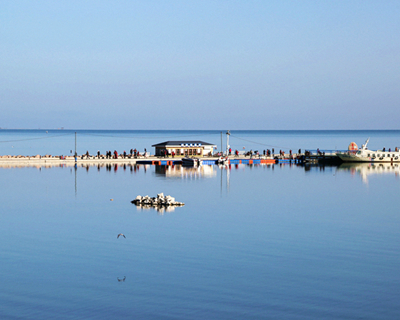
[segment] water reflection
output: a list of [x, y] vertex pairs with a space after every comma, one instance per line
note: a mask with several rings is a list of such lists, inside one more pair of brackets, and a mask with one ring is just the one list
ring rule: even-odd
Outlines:
[[164, 175], [165, 177], [172, 178], [190, 179], [209, 178], [216, 176], [216, 172], [213, 165], [205, 165], [198, 167], [187, 167], [180, 165], [169, 165], [171, 166], [163, 165], [155, 165], [155, 171], [156, 175]]
[[[399, 176], [400, 170], [400, 164], [396, 163], [344, 163], [339, 165], [331, 164], [306, 163], [306, 164], [285, 163], [271, 164], [240, 164], [218, 165], [205, 165], [197, 167], [188, 167], [180, 165], [160, 165], [124, 163], [120, 164], [100, 163], [77, 163], [59, 164], [55, 165], [50, 163], [29, 165], [25, 163], [21, 164], [0, 163], [0, 168], [6, 169], [19, 168], [35, 168], [39, 170], [55, 168], [69, 169], [75, 176], [75, 193], [77, 193], [77, 173], [78, 169], [83, 169], [88, 173], [94, 171], [99, 172], [103, 170], [117, 174], [120, 172], [129, 172], [133, 174], [150, 171], [154, 171], [155, 175], [174, 179], [188, 179], [193, 180], [207, 178], [215, 178], [220, 171], [220, 175], [221, 192], [224, 185], [228, 192], [232, 177], [231, 171], [250, 169], [251, 170], [258, 167], [263, 167], [273, 170], [277, 168], [292, 167], [302, 167], [306, 172], [315, 171], [330, 173], [335, 175], [337, 170], [350, 172], [352, 174], [359, 174], [364, 183], [368, 183], [368, 175], [389, 173]], [[162, 214], [167, 211], [165, 208], [159, 208], [158, 212]]]
[[159, 205], [161, 206], [144, 205], [138, 204], [140, 205], [135, 205], [138, 212], [139, 211], [145, 211], [156, 210], [157, 214], [160, 215], [164, 215], [164, 213], [170, 213], [175, 211], [176, 207], [180, 207], [178, 206], [167, 206]]
[[124, 163], [120, 164], [116, 163], [110, 164], [112, 163], [76, 163], [72, 162], [66, 163], [46, 163], [36, 164], [38, 163], [30, 164], [25, 162], [21, 163], [15, 162], [17, 163], [0, 163], [0, 168], [8, 169], [17, 168], [35, 168], [39, 170], [43, 169], [60, 168], [68, 168], [72, 169], [83, 168], [88, 172], [93, 168], [100, 172], [103, 168], [107, 171], [112, 171], [116, 172], [120, 169], [125, 171], [129, 168], [130, 172], [135, 172], [140, 169], [146, 171], [152, 166], [149, 164], [138, 164]]
[[361, 176], [362, 180], [365, 184], [368, 184], [368, 176], [374, 174], [394, 174], [398, 179], [400, 171], [400, 166], [396, 162], [395, 164], [385, 163], [343, 163], [338, 168], [338, 170], [350, 172], [353, 175], [358, 174]]

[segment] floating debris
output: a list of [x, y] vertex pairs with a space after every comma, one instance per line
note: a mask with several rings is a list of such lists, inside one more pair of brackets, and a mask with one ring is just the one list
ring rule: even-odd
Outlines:
[[151, 206], [155, 207], [162, 206], [182, 206], [185, 204], [184, 203], [176, 201], [175, 202], [175, 198], [168, 195], [166, 196], [162, 193], [158, 194], [157, 193], [157, 197], [150, 197], [147, 195], [143, 197], [139, 195], [133, 200], [130, 202], [138, 206]]

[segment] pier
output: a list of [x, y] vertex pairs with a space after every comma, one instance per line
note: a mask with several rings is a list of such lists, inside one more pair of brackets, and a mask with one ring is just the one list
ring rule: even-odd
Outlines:
[[[72, 166], [76, 164], [88, 165], [111, 164], [118, 164], [122, 165], [126, 164], [137, 165], [143, 164], [150, 165], [177, 165], [182, 164], [182, 157], [167, 157], [154, 156], [142, 157], [135, 157], [119, 155], [118, 158], [108, 158], [104, 155], [96, 156], [89, 156], [83, 155], [75, 157], [73, 156], [52, 156], [48, 155], [42, 156], [37, 156], [32, 157], [26, 156], [0, 156], [0, 166], [20, 166], [61, 165]], [[299, 164], [312, 163], [340, 163], [341, 161], [336, 155], [337, 150], [319, 150], [321, 151], [312, 150], [304, 153], [288, 155], [290, 154], [284, 154], [279, 156], [275, 154], [269, 157], [263, 156], [258, 156], [232, 155], [228, 156], [227, 164], [264, 164], [287, 163]], [[218, 164], [219, 156], [207, 157], [199, 157], [202, 161], [203, 165], [214, 165]]]

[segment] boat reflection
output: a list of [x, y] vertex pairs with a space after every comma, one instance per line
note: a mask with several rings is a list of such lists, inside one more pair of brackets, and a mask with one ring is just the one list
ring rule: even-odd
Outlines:
[[342, 163], [338, 168], [338, 170], [347, 171], [354, 175], [358, 173], [361, 177], [364, 183], [368, 184], [368, 176], [374, 174], [393, 174], [397, 177], [399, 177], [400, 171], [400, 167], [398, 163], [392, 163], [394, 164], [388, 163]]

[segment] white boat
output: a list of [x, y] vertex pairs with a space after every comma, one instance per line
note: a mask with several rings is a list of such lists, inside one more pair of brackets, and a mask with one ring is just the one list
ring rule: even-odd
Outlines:
[[400, 153], [396, 147], [396, 151], [377, 150], [375, 151], [367, 149], [367, 145], [370, 139], [366, 139], [368, 140], [363, 144], [361, 148], [357, 150], [350, 150], [346, 152], [336, 152], [337, 156], [344, 162], [368, 162], [372, 163], [377, 162], [400, 162]]
[[186, 158], [182, 158], [182, 165], [187, 166], [198, 166], [202, 165], [202, 160], [198, 158], [194, 158], [184, 157]]
[[229, 159], [228, 157], [224, 157], [222, 156], [218, 158], [217, 163], [218, 164], [225, 165], [229, 164]]

